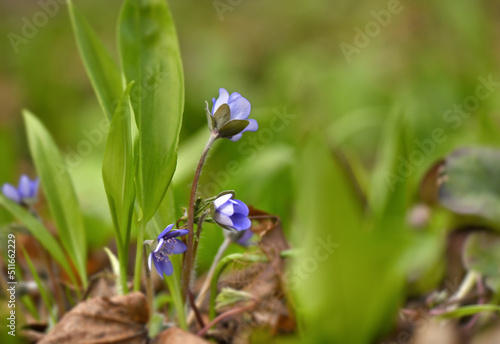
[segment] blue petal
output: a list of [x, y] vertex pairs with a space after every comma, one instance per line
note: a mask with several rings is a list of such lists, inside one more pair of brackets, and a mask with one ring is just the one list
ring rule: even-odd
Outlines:
[[248, 216], [249, 212], [249, 208], [248, 207], [245, 203], [240, 200], [238, 200], [234, 199], [236, 200], [231, 200], [234, 206], [234, 213], [237, 213], [246, 216]]
[[213, 104], [211, 112], [212, 115], [214, 115], [214, 112], [216, 100], [215, 98], [212, 98], [212, 102]]
[[5, 183], [2, 188], [2, 193], [8, 198], [13, 201], [17, 203], [19, 203], [21, 202], [21, 198], [19, 194], [17, 189], [15, 187], [8, 183]]
[[221, 206], [216, 209], [216, 211], [221, 213], [227, 216], [229, 216], [233, 215], [235, 211], [234, 208], [233, 203], [232, 205], [231, 200], [228, 201]]
[[174, 224], [171, 224], [169, 225], [159, 234], [158, 239], [165, 237], [170, 230], [171, 230]]
[[220, 105], [227, 103], [228, 103], [229, 95], [228, 91], [223, 88], [220, 88], [219, 91], [219, 96], [217, 100], [215, 101], [213, 109], [212, 114], [215, 114]]
[[239, 232], [243, 234], [242, 235], [237, 241], [238, 244], [244, 246], [248, 246], [251, 244], [250, 239], [252, 238], [253, 234], [253, 233], [251, 229], [246, 229], [248, 230], [244, 230], [241, 232]]
[[177, 239], [172, 239], [176, 241], [175, 242], [171, 251], [171, 253], [175, 254], [179, 254], [184, 253], [187, 249], [186, 245], [181, 240]]
[[152, 263], [153, 253], [150, 253], [148, 259], [148, 267], [151, 272], [151, 270], [152, 266], [151, 268]]
[[155, 253], [159, 251], [161, 249], [164, 242], [164, 239], [162, 238], [160, 238], [158, 242], [158, 244], [156, 248], [155, 248], [153, 252]]
[[227, 202], [227, 201], [233, 197], [233, 196], [230, 192], [219, 197], [213, 202], [215, 209], [217, 209]]
[[38, 196], [39, 182], [40, 181], [38, 177], [34, 179], [31, 184], [32, 190], [32, 197], [36, 198]]
[[254, 119], [247, 119], [249, 122], [249, 124], [245, 127], [241, 133], [248, 131], [254, 132], [258, 130], [258, 124], [256, 120]]
[[171, 275], [173, 271], [173, 267], [171, 261], [166, 257], [160, 261], [155, 257], [153, 257], [153, 262], [158, 273], [163, 280], [163, 274], [167, 275], [167, 276]]
[[250, 114], [251, 109], [251, 105], [249, 101], [245, 98], [240, 95], [235, 91], [231, 96], [228, 103], [231, 111], [231, 115], [230, 117], [232, 120], [237, 119], [243, 120], [248, 118]]
[[22, 199], [28, 198], [32, 198], [33, 196], [31, 190], [32, 190], [31, 183], [30, 179], [25, 175], [22, 175], [19, 180], [19, 182], [18, 191], [21, 198]]
[[185, 229], [180, 229], [169, 232], [165, 237], [166, 239], [171, 238], [183, 236], [189, 233], [189, 230]]
[[216, 212], [215, 211], [214, 217], [214, 221], [219, 224], [223, 226], [232, 227], [233, 225], [233, 223], [229, 217], [223, 214]]
[[239, 140], [242, 136], [242, 132], [239, 133], [229, 138], [231, 141], [235, 142]]
[[247, 229], [251, 227], [251, 221], [246, 216], [239, 214], [234, 214], [231, 218], [233, 225], [232, 227], [236, 229], [237, 230], [243, 230]]

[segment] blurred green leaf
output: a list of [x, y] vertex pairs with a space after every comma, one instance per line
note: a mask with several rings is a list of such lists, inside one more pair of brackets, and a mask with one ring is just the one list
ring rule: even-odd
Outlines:
[[65, 254], [57, 241], [50, 233], [41, 222], [40, 222], [27, 210], [16, 203], [8, 199], [2, 194], [0, 194], [0, 204], [16, 218], [24, 224], [28, 230], [34, 237], [48, 252], [55, 261], [61, 265], [74, 284], [76, 281], [73, 271]]
[[463, 253], [463, 261], [466, 268], [487, 277], [500, 277], [500, 237], [494, 233], [482, 232], [476, 232], [469, 235], [464, 246]]
[[66, 251], [73, 262], [85, 287], [87, 283], [86, 266], [87, 247], [86, 246], [86, 236], [82, 214], [78, 202], [71, 179], [58, 149], [50, 134], [43, 125], [33, 114], [25, 110], [23, 113], [31, 154], [41, 181], [50, 209], [56, 223], [61, 241]]
[[442, 205], [456, 213], [464, 215], [472, 215], [479, 216], [496, 223], [500, 223], [500, 180], [498, 177], [500, 174], [500, 150], [489, 148], [464, 148], [456, 151], [449, 155], [445, 160], [443, 182], [439, 189], [439, 200]]
[[294, 230], [294, 241], [303, 248], [287, 273], [287, 278], [298, 299], [299, 318], [303, 320], [305, 325], [304, 330], [309, 343], [320, 343], [331, 342], [359, 344], [372, 342], [375, 338], [388, 329], [390, 325], [387, 320], [393, 318], [401, 301], [403, 286], [403, 276], [397, 264], [404, 245], [397, 236], [388, 242], [377, 231], [367, 232], [363, 214], [363, 209], [341, 164], [335, 160], [321, 140], [313, 138], [302, 150], [297, 167], [295, 211], [297, 215]]
[[377, 149], [377, 163], [373, 172], [368, 196], [370, 206], [378, 217], [387, 219], [387, 214], [397, 214], [405, 216], [406, 208], [407, 204], [406, 199], [405, 188], [407, 180], [413, 173], [405, 159], [404, 140], [404, 128], [402, 124], [402, 117], [401, 112], [395, 109], [390, 116], [382, 130], [380, 143]]
[[147, 222], [154, 214], [163, 198], [172, 178], [176, 166], [178, 139], [184, 104], [184, 84], [182, 66], [175, 28], [170, 12], [164, 0], [125, 0], [119, 20], [119, 48], [126, 81], [137, 81], [132, 90], [131, 102], [134, 110], [139, 136], [136, 148], [137, 161], [136, 176], [137, 198], [142, 210], [139, 218]]
[[130, 236], [131, 224], [135, 198], [133, 141], [131, 128], [133, 115], [131, 111], [129, 100], [129, 94], [133, 83], [129, 83], [118, 104], [111, 123], [104, 157], [102, 170], [104, 185], [108, 197], [108, 201], [114, 225], [117, 232], [119, 244], [122, 248], [124, 252], [128, 252], [128, 245]]
[[74, 33], [82, 60], [103, 111], [110, 121], [112, 117], [115, 107], [122, 93], [122, 88], [121, 74], [118, 66], [95, 33], [82, 15], [74, 6], [71, 0], [68, 0], [68, 9]]
[[21, 249], [26, 260], [28, 267], [40, 293], [43, 302], [45, 306], [49, 313], [51, 319], [54, 324], [57, 322], [52, 305], [54, 301], [50, 294], [47, 292], [47, 288], [42, 282], [39, 275], [32, 262], [24, 247], [21, 245]]

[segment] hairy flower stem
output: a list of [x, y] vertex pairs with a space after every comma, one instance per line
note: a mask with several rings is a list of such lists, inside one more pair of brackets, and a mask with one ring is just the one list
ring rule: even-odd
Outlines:
[[209, 150], [214, 142], [219, 137], [217, 133], [212, 132], [210, 137], [205, 146], [202, 153], [196, 169], [192, 184], [189, 202], [187, 228], [189, 231], [187, 239], [187, 247], [182, 274], [182, 294], [184, 301], [186, 298], [189, 286], [193, 264], [193, 255], [194, 249], [193, 245], [194, 233], [194, 208], [197, 189], [203, 165], [206, 159]]
[[145, 222], [141, 220], [138, 223], [137, 243], [136, 254], [135, 266], [134, 273], [134, 291], [139, 291], [140, 287], [141, 279], [141, 269], [143, 245], [145, 228]]
[[[213, 260], [212, 264], [209, 270], [196, 300], [195, 304], [199, 309], [210, 287], [212, 278], [214, 274], [217, 265], [226, 250], [231, 243], [231, 239], [227, 236], [219, 248], [217, 253]], [[188, 325], [191, 323], [195, 315], [193, 311], [191, 311], [188, 317], [187, 321]]]
[[193, 251], [193, 262], [196, 262], [196, 258], [199, 242], [203, 226], [203, 224], [205, 217], [209, 214], [205, 213], [202, 213], [204, 214], [200, 215], [199, 220], [197, 226], [197, 230], [195, 238], [194, 246]]

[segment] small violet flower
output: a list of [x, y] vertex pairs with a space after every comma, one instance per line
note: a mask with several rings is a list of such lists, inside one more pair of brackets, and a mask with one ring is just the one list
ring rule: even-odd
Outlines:
[[2, 192], [6, 197], [15, 202], [22, 205], [26, 205], [30, 206], [35, 204], [37, 200], [38, 191], [39, 183], [39, 179], [30, 180], [28, 176], [22, 175], [19, 180], [19, 184], [17, 188], [9, 183], [5, 183], [2, 187]]
[[254, 244], [251, 240], [253, 236], [253, 232], [250, 228], [245, 230], [243, 230], [235, 233], [229, 232], [229, 236], [232, 242], [242, 246], [244, 247], [248, 247]]
[[171, 231], [173, 224], [171, 224], [164, 229], [157, 238], [158, 244], [154, 251], [149, 254], [148, 264], [150, 271], [152, 268], [152, 262], [154, 263], [156, 270], [163, 280], [163, 274], [170, 276], [173, 272], [173, 267], [169, 257], [173, 254], [180, 254], [186, 251], [187, 247], [181, 240], [176, 238], [185, 235], [190, 231], [184, 229], [180, 229]]
[[242, 231], [251, 228], [251, 220], [248, 218], [249, 210], [246, 204], [239, 200], [233, 199], [234, 195], [233, 193], [223, 193], [214, 200], [212, 208], [212, 219], [221, 227], [233, 231]]
[[[219, 88], [219, 96], [217, 99], [213, 98], [213, 106], [210, 114], [213, 122], [222, 122], [220, 123], [215, 123], [215, 127], [219, 131], [220, 137], [224, 137], [236, 142], [242, 137], [242, 133], [248, 131], [254, 132], [258, 130], [258, 122], [254, 119], [248, 119], [251, 109], [251, 105], [249, 101], [236, 92], [229, 94], [227, 90], [223, 88]], [[230, 113], [224, 112], [228, 109], [222, 105], [227, 104]]]

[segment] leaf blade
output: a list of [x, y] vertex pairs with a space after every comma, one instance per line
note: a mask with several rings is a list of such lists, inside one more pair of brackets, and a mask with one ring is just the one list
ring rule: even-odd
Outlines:
[[73, 282], [76, 282], [76, 279], [63, 250], [55, 238], [50, 233], [45, 226], [32, 216], [28, 211], [12, 201], [8, 199], [2, 194], [0, 194], [0, 204], [11, 214], [25, 225], [28, 230], [35, 238], [49, 253], [52, 258], [66, 271]]
[[142, 212], [139, 217], [147, 221], [151, 219], [163, 198], [172, 178], [176, 165], [178, 140], [184, 103], [184, 86], [182, 66], [174, 23], [164, 0], [125, 0], [119, 22], [119, 48], [125, 76], [128, 83], [133, 80], [137, 82], [132, 91], [131, 103], [134, 110], [138, 130], [136, 180], [137, 196]]
[[105, 114], [110, 121], [112, 117], [116, 103], [120, 98], [122, 91], [121, 73], [118, 66], [104, 46], [102, 42], [95, 33], [80, 12], [74, 6], [71, 0], [68, 0], [68, 9], [74, 34], [83, 63], [99, 102]]
[[32, 114], [26, 110], [23, 113], [30, 151], [42, 184], [44, 188], [47, 201], [53, 217], [54, 217], [63, 246], [76, 267], [80, 278], [85, 287], [87, 283], [86, 268], [86, 235], [84, 225], [83, 216], [80, 209], [72, 181], [65, 166], [61, 155], [51, 135], [39, 120]]

